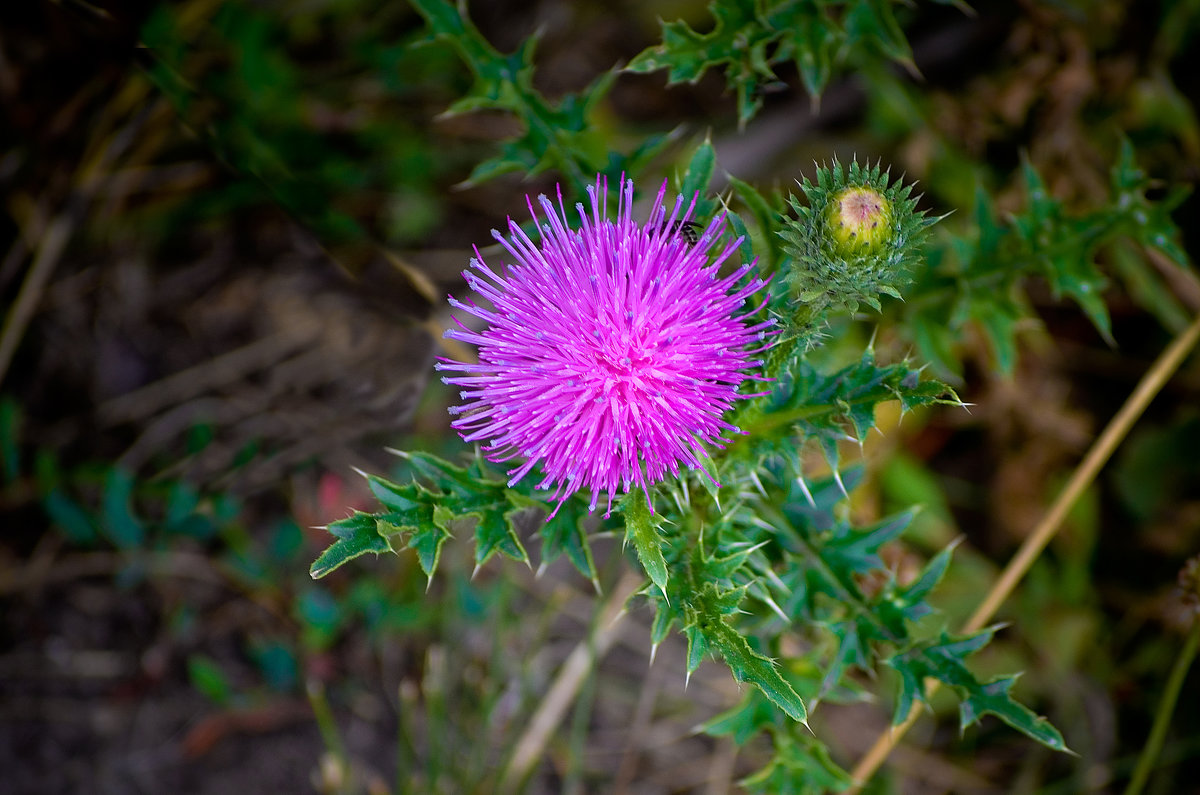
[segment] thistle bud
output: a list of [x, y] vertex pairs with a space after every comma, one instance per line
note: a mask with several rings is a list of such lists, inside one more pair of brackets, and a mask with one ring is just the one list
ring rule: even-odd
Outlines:
[[877, 253], [892, 239], [891, 202], [874, 189], [863, 187], [850, 187], [841, 191], [832, 198], [826, 211], [825, 223], [837, 251], [850, 256]]
[[911, 281], [910, 267], [918, 258], [926, 229], [939, 219], [925, 217], [924, 211], [916, 211], [917, 198], [910, 197], [913, 186], [895, 182], [879, 166], [862, 168], [855, 159], [847, 170], [835, 159], [832, 166], [818, 168], [815, 185], [806, 178], [800, 185], [807, 201], [806, 205], [789, 196], [789, 202], [797, 215], [780, 234], [786, 242], [785, 250], [792, 260], [788, 281], [794, 302], [798, 303], [793, 331], [797, 336], [812, 339], [831, 311], [856, 311], [861, 303], [880, 310], [880, 294], [900, 298], [900, 290]]

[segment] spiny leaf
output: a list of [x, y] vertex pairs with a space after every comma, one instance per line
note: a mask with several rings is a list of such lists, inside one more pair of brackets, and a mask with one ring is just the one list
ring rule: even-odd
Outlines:
[[670, 605], [664, 600], [654, 600], [655, 608], [655, 614], [651, 629], [651, 643], [656, 647], [665, 640], [676, 620], [676, 616]]
[[475, 557], [476, 566], [482, 566], [498, 552], [514, 559], [529, 563], [528, 555], [518, 537], [513, 518], [521, 509], [503, 510], [508, 507], [508, 502], [496, 502], [478, 510], [462, 513], [464, 517], [476, 518], [475, 535], [476, 546]]
[[594, 584], [598, 583], [598, 575], [590, 546], [583, 525], [585, 514], [576, 500], [568, 500], [559, 507], [557, 515], [541, 524], [540, 533], [543, 542], [541, 557], [543, 566], [553, 562], [559, 555], [564, 553], [579, 572], [590, 579]]
[[773, 734], [774, 746], [774, 755], [766, 766], [740, 782], [741, 786], [753, 793], [764, 793], [768, 795], [822, 795], [826, 793], [843, 791], [852, 784], [852, 778], [832, 759], [827, 745], [812, 735], [799, 732], [777, 732]]
[[879, 404], [899, 399], [905, 411], [921, 406], [939, 403], [960, 405], [958, 398], [946, 384], [932, 379], [921, 380], [920, 371], [905, 362], [880, 367], [875, 361], [873, 351], [868, 348], [858, 362], [833, 373], [823, 373], [806, 359], [801, 359], [791, 373], [781, 374], [772, 393], [757, 404], [759, 414], [746, 424], [754, 437], [751, 443], [760, 454], [777, 453], [787, 446], [795, 447], [795, 440], [770, 429], [788, 426], [803, 439], [812, 439], [823, 445], [832, 466], [836, 464], [836, 443], [852, 433], [860, 442], [875, 424], [874, 414]]
[[[707, 615], [698, 619], [699, 623], [694, 625], [697, 636], [703, 639], [706, 645], [723, 658], [737, 680], [755, 684], [768, 699], [794, 720], [803, 723], [807, 723], [807, 711], [803, 702], [791, 685], [779, 672], [773, 661], [753, 650], [746, 638], [731, 627], [721, 615]], [[689, 634], [689, 667], [692, 661], [691, 638]]]
[[696, 671], [708, 652], [708, 638], [703, 629], [695, 624], [684, 626], [684, 633], [687, 641], [686, 664], [686, 669], [689, 676]]
[[878, 554], [883, 545], [898, 538], [912, 521], [916, 509], [909, 509], [887, 518], [869, 527], [852, 529], [847, 525], [837, 525], [830, 535], [822, 540], [822, 557], [834, 567], [845, 571], [864, 574], [873, 569], [883, 569], [883, 563]]
[[642, 566], [653, 583], [665, 596], [667, 592], [668, 573], [657, 525], [661, 518], [652, 514], [646, 500], [646, 496], [641, 488], [634, 488], [623, 498], [622, 507], [626, 524], [626, 543], [632, 541]]
[[367, 480], [370, 491], [388, 511], [387, 521], [400, 528], [416, 528], [433, 523], [433, 506], [436, 495], [418, 484], [414, 483], [401, 486], [379, 476], [368, 475]]
[[883, 590], [873, 606], [876, 617], [894, 638], [905, 638], [909, 633], [905, 622], [915, 622], [933, 612], [933, 607], [927, 602], [927, 598], [947, 570], [953, 550], [957, 545], [957, 541], [944, 548], [926, 565], [916, 580], [906, 586], [900, 586], [891, 581]]
[[329, 524], [326, 529], [338, 539], [319, 556], [310, 569], [310, 575], [315, 579], [323, 577], [335, 569], [355, 558], [368, 553], [378, 554], [391, 550], [389, 543], [378, 531], [376, 518], [370, 514], [357, 512], [352, 516]]
[[1126, 280], [1135, 280], [1129, 295], [1156, 313], [1162, 297], [1170, 295], [1170, 290], [1148, 288], [1144, 282], [1159, 283], [1162, 277], [1133, 257], [1120, 257], [1120, 245], [1133, 243], [1160, 251], [1185, 268], [1189, 259], [1179, 243], [1180, 233], [1170, 215], [1187, 194], [1186, 188], [1173, 188], [1162, 201], [1150, 202], [1144, 194], [1152, 183], [1135, 162], [1133, 145], [1124, 140], [1111, 173], [1112, 195], [1086, 212], [1070, 212], [1050, 192], [1044, 180], [1027, 158], [1022, 161], [1021, 174], [1026, 194], [1026, 207], [1001, 223], [984, 187], [977, 184], [974, 219], [979, 231], [974, 241], [944, 241], [941, 249], [930, 252], [930, 261], [945, 262], [908, 293], [907, 325], [923, 356], [945, 372], [958, 371], [955, 342], [963, 325], [973, 322], [982, 325], [1003, 372], [1012, 371], [1017, 351], [1015, 336], [1023, 321], [1032, 316], [1021, 281], [1032, 275], [1044, 277], [1058, 295], [1070, 297], [1081, 307], [1101, 335], [1111, 344], [1111, 324], [1103, 297], [1108, 281], [1095, 263], [1100, 252], [1108, 253]]
[[724, 549], [729, 550], [728, 554], [721, 556], [714, 556], [704, 555], [699, 568], [705, 580], [719, 582], [727, 581], [740, 569], [745, 565], [756, 548], [746, 543], [741, 544], [740, 548], [731, 543], [724, 544]]
[[767, 61], [767, 48], [780, 36], [780, 32], [764, 26], [759, 14], [759, 3], [754, 0], [731, 0], [710, 3], [709, 10], [714, 19], [713, 30], [701, 35], [681, 21], [662, 23], [662, 44], [642, 52], [632, 60], [627, 68], [633, 72], [646, 73], [662, 68], [669, 68], [669, 84], [697, 81], [711, 67], [725, 66], [726, 80], [735, 87], [738, 96], [739, 122], [743, 123], [753, 117], [762, 103], [754, 89], [761, 82], [777, 80]]
[[778, 719], [778, 711], [759, 689], [749, 689], [736, 706], [715, 716], [697, 727], [697, 731], [716, 737], [729, 736], [740, 747], [765, 728], [773, 728]]
[[891, 4], [888, 0], [857, 0], [847, 14], [845, 21], [847, 43], [852, 46], [862, 43], [877, 47], [890, 59], [902, 64], [912, 72], [916, 71], [912, 58], [912, 51], [892, 11]]
[[[367, 551], [396, 551], [406, 547], [415, 550], [424, 573], [431, 579], [438, 564], [442, 547], [451, 534], [450, 525], [456, 521], [474, 521], [477, 565], [483, 565], [498, 552], [529, 564], [528, 555], [518, 537], [514, 519], [521, 511], [544, 504], [487, 476], [479, 460], [466, 469], [427, 453], [400, 453], [424, 481], [400, 485], [377, 475], [367, 475], [368, 488], [385, 509], [375, 514], [356, 514], [370, 519], [374, 524], [375, 533], [385, 541], [385, 547], [373, 548], [363, 526], [361, 535], [339, 540], [318, 559], [321, 575]], [[335, 522], [329, 529], [336, 535], [343, 527]]]
[[846, 37], [845, 31], [825, 15], [817, 3], [808, 0], [790, 5], [786, 4], [770, 14], [772, 26], [785, 32], [778, 49], [780, 57], [792, 57], [806, 89], [814, 100], [818, 102], [829, 81], [838, 49]]
[[432, 580], [440, 559], [441, 550], [445, 542], [450, 536], [446, 518], [439, 511], [440, 506], [434, 509], [435, 521], [421, 526], [414, 530], [409, 538], [407, 546], [415, 551], [420, 565], [428, 580]]
[[977, 722], [983, 714], [993, 714], [1015, 729], [1048, 747], [1058, 751], [1069, 752], [1061, 733], [1047, 720], [1013, 699], [1009, 692], [1017, 676], [998, 678], [986, 683], [975, 682], [967, 691], [967, 696], [960, 705], [960, 727], [964, 729]]
[[550, 103], [533, 85], [533, 58], [536, 36], [527, 37], [515, 53], [503, 54], [490, 44], [462, 11], [465, 7], [439, 0], [414, 0], [414, 5], [428, 23], [433, 37], [446, 41], [454, 48], [475, 77], [475, 83], [469, 95], [452, 104], [447, 113], [459, 113], [483, 109], [493, 109], [511, 112], [524, 123], [522, 134], [505, 142], [499, 155], [477, 164], [465, 184], [474, 184], [515, 170], [534, 175], [551, 168], [557, 169], [570, 181], [577, 192], [582, 193], [598, 171], [609, 169], [616, 173], [631, 170], [632, 160], [609, 150], [600, 125], [595, 124], [594, 115], [602, 97], [606, 95], [615, 77], [614, 72], [604, 72], [580, 94], [566, 96], [556, 104]]
[[769, 4], [761, 0], [726, 0], [711, 2], [708, 7], [714, 21], [709, 31], [701, 34], [682, 21], [662, 22], [662, 42], [636, 55], [627, 68], [640, 74], [668, 68], [668, 83], [697, 82], [709, 68], [723, 68], [726, 81], [736, 91], [739, 123], [743, 125], [761, 109], [764, 87], [778, 82], [773, 66], [793, 60], [810, 95], [818, 100], [836, 66], [849, 61], [878, 62], [880, 56], [901, 63], [914, 73], [911, 50], [891, 10], [891, 0], [786, 0]]
[[829, 629], [837, 643], [836, 651], [827, 664], [826, 672], [817, 695], [817, 699], [822, 699], [837, 687], [849, 667], [854, 665], [866, 670], [869, 659], [869, 647], [863, 635], [860, 619], [851, 619], [833, 624]]
[[934, 678], [954, 688], [960, 697], [961, 725], [965, 727], [977, 721], [982, 714], [992, 713], [1031, 738], [1055, 750], [1068, 751], [1060, 733], [1047, 721], [1013, 700], [1009, 691], [1016, 677], [1005, 677], [981, 683], [966, 666], [965, 659], [988, 643], [996, 630], [992, 627], [969, 636], [955, 637], [942, 632], [939, 637], [915, 645], [886, 661], [901, 677], [901, 690], [893, 720], [895, 725], [904, 721], [915, 701], [925, 703], [924, 679]]

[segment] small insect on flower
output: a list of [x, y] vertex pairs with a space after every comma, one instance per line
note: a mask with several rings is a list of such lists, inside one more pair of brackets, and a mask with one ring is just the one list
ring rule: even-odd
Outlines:
[[685, 241], [689, 246], [696, 245], [700, 238], [699, 232], [702, 228], [699, 223], [691, 221], [677, 221], [672, 224], [665, 226], [669, 231]]
[[527, 205], [541, 232], [536, 243], [510, 218], [507, 235], [492, 231], [512, 261], [496, 270], [478, 253], [463, 277], [491, 307], [451, 298], [450, 305], [483, 321], [487, 327], [477, 332], [459, 321], [444, 336], [477, 346], [478, 364], [442, 358], [435, 368], [453, 373], [442, 380], [462, 388], [452, 424], [466, 442], [482, 442], [485, 455], [494, 462], [524, 459], [508, 470], [510, 487], [538, 466], [543, 474], [535, 488], [549, 490], [559, 506], [576, 491], [590, 489], [590, 511], [604, 493], [610, 513], [614, 496], [679, 475], [681, 465], [700, 469], [705, 445], [723, 446], [738, 429], [722, 417], [737, 400], [754, 396], [738, 391], [743, 382], [763, 379], [745, 371], [759, 367], [774, 321], [751, 319], [762, 305], [746, 303], [766, 285], [748, 262], [722, 277], [719, 267], [734, 254], [743, 239], [719, 242], [725, 218], [713, 218], [699, 236], [690, 217], [697, 199], [685, 207], [682, 196], [667, 213], [664, 181], [644, 226], [632, 220], [633, 182], [621, 178], [615, 217], [609, 217], [607, 180], [600, 177], [588, 190], [590, 208], [576, 203], [579, 229], [570, 228], [560, 189], [557, 204], [540, 195], [541, 218], [527, 196]]

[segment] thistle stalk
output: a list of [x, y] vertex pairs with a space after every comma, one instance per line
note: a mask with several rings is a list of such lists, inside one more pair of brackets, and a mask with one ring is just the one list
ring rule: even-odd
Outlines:
[[1200, 646], [1200, 617], [1194, 617], [1190, 631], [1169, 675], [1165, 689], [1159, 703], [1150, 735], [1140, 755], [1131, 780], [1125, 791], [1125, 795], [1137, 795], [1141, 792], [1149, 777], [1160, 754], [1183, 683]]

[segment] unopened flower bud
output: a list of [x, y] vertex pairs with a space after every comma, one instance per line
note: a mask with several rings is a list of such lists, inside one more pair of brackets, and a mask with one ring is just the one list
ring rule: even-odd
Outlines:
[[880, 295], [900, 296], [900, 290], [910, 282], [910, 267], [918, 258], [926, 229], [938, 220], [916, 210], [917, 199], [911, 196], [912, 186], [895, 181], [878, 165], [864, 168], [855, 161], [846, 169], [835, 159], [832, 166], [818, 168], [815, 184], [805, 179], [800, 185], [808, 203], [802, 204], [794, 197], [788, 199], [797, 216], [780, 234], [787, 243], [785, 250], [793, 261], [787, 277], [795, 307], [792, 334], [811, 343], [831, 312], [856, 311], [861, 303], [880, 310]]
[[849, 187], [832, 197], [825, 214], [825, 221], [829, 235], [833, 238], [836, 250], [846, 256], [876, 253], [892, 239], [892, 203], [876, 190], [868, 187]]

